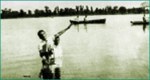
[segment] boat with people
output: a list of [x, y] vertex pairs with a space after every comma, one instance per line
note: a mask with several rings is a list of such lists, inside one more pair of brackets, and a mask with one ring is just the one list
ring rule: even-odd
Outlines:
[[144, 9], [143, 20], [139, 21], [131, 21], [131, 24], [134, 25], [148, 25], [149, 23], [149, 16], [147, 21], [146, 19], [146, 8], [149, 7], [149, 3], [148, 2], [145, 2], [141, 3], [141, 8], [143, 8]]
[[106, 19], [95, 19], [93, 20], [81, 20], [83, 21], [70, 20], [70, 23], [75, 24], [104, 24], [106, 21]]
[[132, 25], [148, 25], [150, 23], [148, 21], [144, 22], [145, 21], [131, 21]]

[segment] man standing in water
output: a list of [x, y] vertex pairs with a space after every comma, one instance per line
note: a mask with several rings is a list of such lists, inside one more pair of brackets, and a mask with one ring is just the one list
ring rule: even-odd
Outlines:
[[55, 64], [53, 65], [54, 69], [54, 79], [60, 79], [61, 78], [61, 74], [62, 60], [62, 49], [60, 45], [59, 44], [60, 38], [58, 37], [56, 37], [54, 41], [54, 50]]
[[[37, 34], [38, 34], [39, 38], [41, 39], [41, 43], [39, 44], [38, 48], [40, 55], [40, 56], [42, 59], [42, 67], [41, 72], [45, 66], [44, 62], [45, 63], [49, 66], [47, 67], [51, 66], [50, 67], [54, 65], [55, 65], [55, 57], [56, 59], [57, 62], [57, 57], [54, 56], [57, 56], [54, 54], [58, 51], [56, 50], [55, 49], [57, 45], [58, 47], [59, 41], [59, 37], [69, 29], [70, 29], [70, 28], [72, 24], [71, 23], [68, 27], [54, 35], [55, 36], [49, 37], [47, 37], [47, 35], [45, 31], [43, 30], [39, 30]], [[57, 74], [54, 75], [59, 75], [60, 77], [60, 70], [56, 68], [56, 69]], [[50, 69], [49, 73], [53, 72], [51, 68]], [[49, 76], [53, 76], [53, 74], [49, 75]], [[48, 78], [53, 79], [50, 77], [47, 78], [50, 79]], [[45, 75], [47, 74], [42, 74]], [[60, 78], [59, 76], [58, 78]]]

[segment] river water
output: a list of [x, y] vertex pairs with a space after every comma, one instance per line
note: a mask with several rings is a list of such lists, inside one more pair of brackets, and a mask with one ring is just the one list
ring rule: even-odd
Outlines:
[[[63, 49], [63, 65], [61, 73], [62, 78], [141, 78], [148, 79], [149, 45], [149, 30], [148, 25], [144, 33], [142, 25], [131, 25], [130, 21], [142, 20], [142, 14], [140, 15], [106, 15], [88, 16], [87, 20], [90, 19], [97, 19], [106, 18], [106, 24], [101, 24], [73, 25], [66, 33], [61, 36], [61, 45]], [[2, 78], [26, 78], [23, 76], [28, 76], [32, 78], [37, 78], [41, 68], [41, 61], [37, 47], [40, 41], [37, 35], [38, 30], [43, 29], [51, 35], [56, 33], [61, 30], [65, 28], [70, 24], [69, 20], [74, 18], [77, 16], [73, 16], [69, 17], [50, 17], [42, 18], [8, 19], [1, 20], [1, 49], [1, 56]], [[78, 19], [83, 20], [84, 16], [80, 16]]]

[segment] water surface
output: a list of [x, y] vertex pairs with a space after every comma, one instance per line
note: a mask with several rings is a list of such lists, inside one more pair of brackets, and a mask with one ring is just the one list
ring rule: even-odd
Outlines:
[[[148, 25], [144, 33], [142, 27], [144, 26], [140, 25], [135, 26], [131, 25], [130, 21], [141, 20], [143, 15], [98, 15], [96, 16], [88, 16], [87, 20], [88, 19], [93, 19], [106, 18], [106, 24], [103, 24], [73, 25], [70, 30], [61, 36], [61, 45], [63, 48], [63, 65], [61, 75], [62, 73], [62, 78], [148, 78], [148, 67], [149, 53], [148, 55], [149, 47], [149, 32]], [[38, 51], [37, 46], [40, 41], [37, 35], [38, 30], [43, 29], [51, 35], [56, 33], [61, 30], [65, 28], [70, 24], [68, 20], [73, 19], [77, 16], [73, 16], [71, 17], [56, 17], [36, 18], [14, 19], [5, 19], [1, 21], [2, 39], [2, 65], [1, 63], [2, 69], [2, 78], [24, 78], [23, 75], [29, 75], [33, 78], [37, 78], [41, 68], [41, 59]], [[81, 20], [85, 17], [81, 15], [80, 20]]]

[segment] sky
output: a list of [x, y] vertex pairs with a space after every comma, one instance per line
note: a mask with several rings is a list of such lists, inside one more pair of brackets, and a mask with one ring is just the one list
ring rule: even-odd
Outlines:
[[86, 5], [90, 7], [91, 6], [95, 9], [96, 7], [101, 8], [103, 8], [107, 6], [125, 6], [127, 8], [140, 7], [142, 2], [145, 2], [143, 1], [1, 1], [1, 9], [5, 9], [5, 8], [14, 10], [18, 10], [18, 12], [21, 8], [22, 9], [25, 11], [31, 10], [34, 11], [36, 9], [44, 9], [44, 6], [48, 6], [52, 11], [56, 6], [59, 6], [61, 8], [69, 7], [70, 8], [74, 8], [75, 10], [75, 6], [81, 5], [86, 6]]

